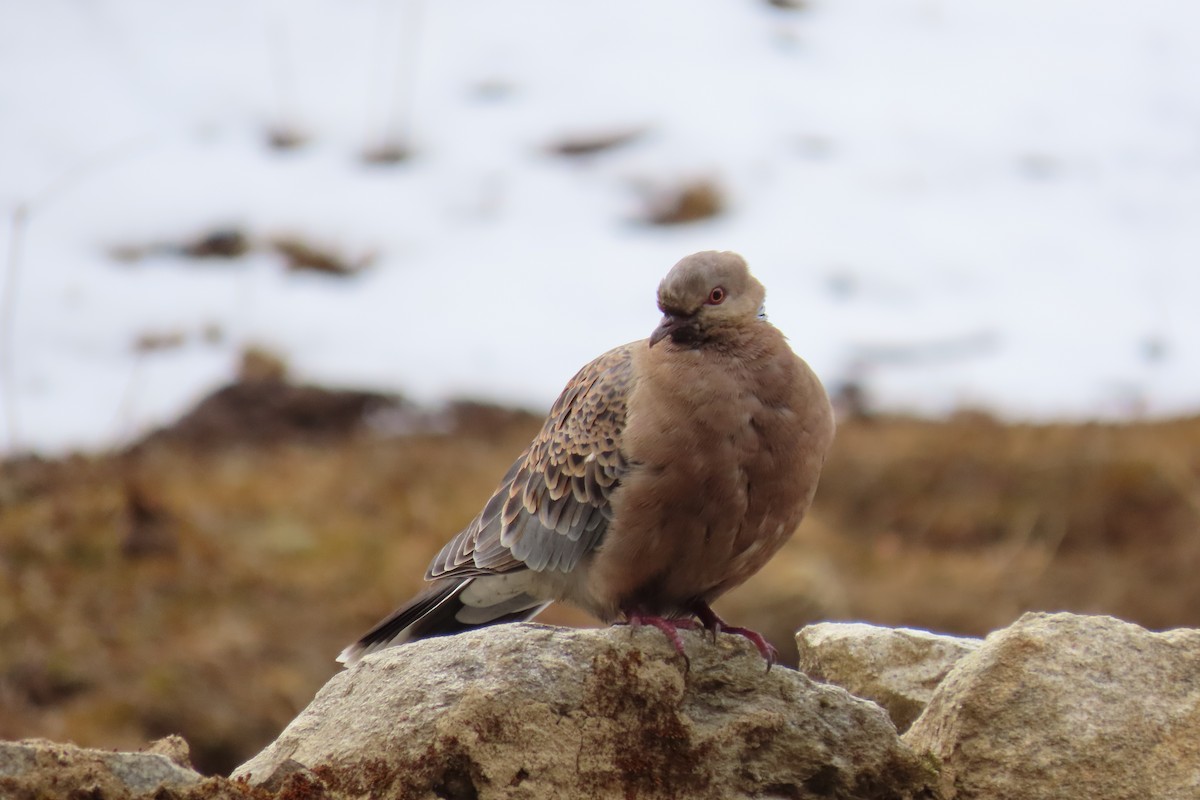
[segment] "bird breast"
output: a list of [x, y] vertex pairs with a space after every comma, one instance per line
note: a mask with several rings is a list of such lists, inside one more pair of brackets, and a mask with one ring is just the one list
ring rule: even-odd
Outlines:
[[657, 614], [684, 610], [694, 600], [710, 601], [758, 571], [795, 530], [811, 500], [833, 426], [827, 399], [817, 379], [779, 336], [779, 347], [765, 348], [758, 358], [684, 350], [649, 349], [636, 352], [638, 381], [633, 390], [623, 445], [631, 468], [612, 497], [613, 523], [591, 566], [588, 584], [597, 596], [592, 610], [609, 614], [635, 606]]

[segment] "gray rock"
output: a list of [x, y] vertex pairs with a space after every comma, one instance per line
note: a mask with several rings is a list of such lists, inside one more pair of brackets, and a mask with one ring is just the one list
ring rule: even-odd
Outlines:
[[110, 799], [150, 796], [162, 789], [182, 789], [201, 782], [202, 777], [194, 771], [159, 753], [120, 752], [89, 749], [37, 739], [0, 743], [0, 796], [51, 798], [87, 796]]
[[724, 635], [716, 645], [698, 633], [686, 634], [689, 668], [655, 629], [574, 630], [527, 625], [506, 625], [388, 649], [335, 676], [272, 745], [233, 773], [257, 786], [285, 785], [287, 780], [316, 776], [333, 798], [368, 795], [407, 798], [695, 798], [914, 798], [927, 796], [935, 777], [901, 743], [892, 724], [878, 706], [779, 666], [767, 672], [756, 652], [743, 640]]
[[925, 708], [936, 688], [955, 664], [964, 656], [978, 649], [983, 640], [934, 634], [921, 630], [883, 627], [860, 623], [820, 623], [804, 627], [796, 635], [800, 670], [815, 679], [841, 686], [853, 694], [876, 702], [886, 710], [899, 731], [905, 731]]
[[978, 651], [962, 659], [937, 689], [926, 710], [903, 738], [916, 750], [931, 753], [942, 766], [941, 789], [948, 800], [1019, 798], [1023, 800], [1194, 800], [1200, 796], [1200, 630], [1180, 630], [1156, 633], [1110, 617], [1026, 613], [1015, 625], [990, 635]]

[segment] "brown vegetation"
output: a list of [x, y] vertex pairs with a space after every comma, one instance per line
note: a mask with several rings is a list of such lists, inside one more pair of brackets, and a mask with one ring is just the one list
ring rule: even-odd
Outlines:
[[[226, 772], [271, 740], [337, 669], [333, 655], [418, 586], [427, 561], [473, 514], [540, 423], [535, 416], [465, 403], [388, 436], [372, 425], [335, 425], [329, 435], [287, 435], [199, 442], [191, 435], [159, 435], [122, 454], [15, 460], [0, 465], [0, 738], [43, 736], [92, 746], [133, 748], [165, 733], [183, 733], [201, 770]], [[778, 559], [720, 607], [729, 620], [763, 629], [788, 656], [793, 629], [816, 619], [858, 619], [980, 635], [1032, 609], [1111, 613], [1156, 629], [1200, 623], [1200, 417], [1157, 424], [1014, 426], [966, 415], [940, 424], [907, 419], [861, 419], [843, 425], [811, 517]], [[543, 621], [590, 625], [588, 617], [568, 609], [551, 609]]]
[[651, 224], [665, 226], [685, 224], [718, 216], [724, 212], [727, 204], [726, 194], [717, 183], [709, 180], [696, 180], [686, 182], [678, 186], [659, 189], [648, 199], [645, 220]]
[[550, 153], [568, 157], [583, 157], [605, 152], [631, 144], [642, 138], [646, 132], [643, 128], [629, 128], [598, 132], [580, 133], [565, 136], [547, 147]]
[[202, 264], [232, 264], [255, 251], [267, 251], [276, 254], [290, 272], [311, 272], [334, 277], [352, 277], [370, 266], [376, 258], [376, 252], [368, 251], [352, 256], [345, 255], [336, 248], [315, 241], [303, 235], [288, 233], [258, 237], [238, 227], [219, 227], [178, 242], [159, 241], [142, 244], [123, 243], [109, 248], [109, 254], [114, 260], [134, 264], [154, 256], [179, 257]]

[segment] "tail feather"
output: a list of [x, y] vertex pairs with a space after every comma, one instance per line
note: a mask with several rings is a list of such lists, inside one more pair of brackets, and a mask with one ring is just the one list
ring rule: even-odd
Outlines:
[[[414, 640], [448, 635], [495, 624], [529, 620], [549, 604], [524, 594], [513, 596], [511, 592], [497, 596], [495, 603], [481, 603], [479, 595], [491, 594], [486, 590], [489, 576], [436, 581], [404, 605], [382, 620], [356, 642], [343, 650], [336, 660], [350, 667], [367, 654]], [[463, 594], [475, 581], [482, 581], [485, 585], [477, 588], [468, 598], [470, 602], [464, 602]]]

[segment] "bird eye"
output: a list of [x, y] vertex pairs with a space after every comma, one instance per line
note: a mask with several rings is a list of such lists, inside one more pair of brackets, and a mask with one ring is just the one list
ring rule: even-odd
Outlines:
[[718, 305], [722, 303], [726, 297], [726, 290], [722, 287], [719, 286], [712, 289], [706, 301], [707, 304], [712, 305]]

